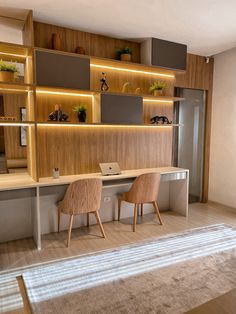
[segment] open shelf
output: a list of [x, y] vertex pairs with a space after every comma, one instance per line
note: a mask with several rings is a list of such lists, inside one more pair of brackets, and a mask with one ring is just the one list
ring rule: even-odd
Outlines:
[[37, 86], [36, 89], [36, 94], [41, 95], [59, 95], [68, 96], [87, 97], [93, 97], [94, 94], [99, 93], [94, 91], [88, 90], [70, 89], [63, 88], [57, 87], [49, 87]]
[[34, 86], [32, 84], [18, 83], [14, 83], [0, 82], [0, 93], [16, 93], [14, 94], [22, 93], [26, 93], [33, 89]]
[[163, 103], [167, 102], [171, 103], [185, 100], [185, 99], [180, 97], [164, 96], [155, 96], [151, 94], [141, 94], [129, 93], [106, 91], [108, 92], [94, 91], [94, 94], [104, 93], [116, 95], [133, 96], [138, 96], [142, 97], [144, 101], [157, 102], [163, 102]]
[[35, 122], [33, 121], [1, 121], [0, 119], [0, 126], [30, 126], [35, 125]]
[[96, 90], [88, 90], [68, 89], [53, 87], [37, 87], [36, 89], [36, 93], [38, 94], [53, 95], [76, 96], [81, 97], [90, 97], [103, 93], [111, 94], [115, 95], [134, 96], [138, 96], [143, 97], [143, 100], [149, 102], [147, 101], [154, 102], [163, 102], [161, 103], [169, 102], [169, 103], [181, 101], [185, 100], [186, 99], [180, 97], [164, 96], [156, 96], [149, 94], [143, 94], [127, 93], [110, 91], [104, 92]]
[[13, 62], [24, 62], [27, 57], [31, 54], [32, 50], [32, 48], [22, 45], [15, 44], [3, 42], [0, 42], [0, 60], [8, 61], [10, 60]]

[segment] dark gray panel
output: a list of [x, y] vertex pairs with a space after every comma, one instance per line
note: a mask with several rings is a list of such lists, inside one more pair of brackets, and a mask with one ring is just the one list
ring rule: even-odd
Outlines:
[[186, 70], [187, 45], [176, 43], [164, 40], [153, 38], [152, 39], [152, 65], [172, 69]]
[[143, 124], [143, 101], [142, 97], [138, 96], [134, 96], [116, 95], [107, 93], [101, 95], [101, 123], [124, 124]]
[[90, 60], [86, 58], [82, 58], [75, 56], [66, 56], [66, 55], [47, 52], [40, 51], [36, 51], [36, 80], [38, 86], [45, 86], [58, 87], [79, 89], [90, 90]]

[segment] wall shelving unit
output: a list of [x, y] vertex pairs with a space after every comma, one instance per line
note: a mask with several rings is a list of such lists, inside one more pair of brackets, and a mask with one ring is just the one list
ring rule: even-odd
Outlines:
[[[173, 97], [175, 74], [183, 71], [173, 71], [146, 65], [135, 62], [127, 62], [96, 56], [80, 55], [75, 53], [60, 51], [34, 46], [38, 39], [33, 39], [33, 27], [32, 12], [27, 19], [27, 27], [24, 34], [24, 45], [19, 45], [8, 43], [0, 43], [0, 59], [7, 61], [19, 62], [24, 64], [24, 78], [13, 83], [6, 83], [0, 82], [0, 94], [23, 96], [27, 110], [27, 121], [23, 122], [19, 120], [7, 122], [0, 121], [0, 126], [11, 127], [27, 126], [28, 132], [28, 145], [25, 149], [27, 152], [29, 176], [37, 181], [42, 177], [47, 177], [51, 175], [51, 169], [56, 166], [60, 168], [62, 175], [67, 175], [97, 171], [97, 161], [118, 160], [124, 169], [130, 169], [134, 166], [140, 168], [167, 165], [171, 165], [172, 133], [173, 127], [180, 127], [180, 124], [158, 125], [149, 124], [150, 117], [157, 115], [166, 115], [171, 121], [173, 117], [173, 106], [175, 102], [182, 101], [182, 98]], [[86, 59], [90, 64], [90, 89], [83, 89], [54, 86], [41, 86], [37, 84], [37, 77], [36, 56], [38, 52], [71, 58]], [[101, 94], [100, 87], [101, 72], [106, 72], [110, 88], [108, 92], [112, 95], [135, 96], [142, 96], [144, 112], [143, 124], [135, 125], [124, 124], [120, 125], [97, 123], [96, 114]], [[155, 96], [148, 93], [149, 86], [156, 80], [165, 80], [168, 85], [167, 96]], [[60, 122], [48, 121], [48, 114], [53, 111], [55, 104], [61, 104], [63, 111], [69, 115], [69, 122]], [[78, 123], [76, 115], [73, 111], [73, 107], [81, 102], [87, 106], [87, 123]], [[122, 158], [118, 146], [114, 147], [112, 143], [119, 146], [124, 151], [133, 149], [129, 161]], [[63, 169], [66, 153], [60, 151], [60, 146], [70, 154], [68, 161], [71, 165]], [[122, 92], [122, 85], [129, 81], [132, 89], [125, 93]], [[78, 157], [73, 152], [72, 147], [77, 147], [76, 151], [80, 154], [81, 165], [74, 165]], [[139, 86], [141, 91], [138, 95], [135, 91]], [[138, 153], [141, 146], [143, 149], [142, 154]], [[158, 154], [154, 152], [155, 147], [158, 147]], [[114, 151], [107, 150], [106, 146], [110, 147]], [[86, 160], [88, 155], [90, 160]], [[88, 144], [92, 141], [93, 145]]]

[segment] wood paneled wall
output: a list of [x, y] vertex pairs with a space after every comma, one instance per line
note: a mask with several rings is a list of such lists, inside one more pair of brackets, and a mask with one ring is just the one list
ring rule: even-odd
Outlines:
[[152, 127], [148, 128], [142, 127], [98, 126], [73, 127], [67, 126], [38, 126], [38, 136], [40, 152], [39, 157], [39, 177], [51, 176], [53, 167], [59, 167], [61, 175], [69, 175], [81, 173], [99, 172], [99, 162], [119, 162], [121, 169], [133, 169], [149, 167], [167, 166], [171, 165], [172, 136], [172, 127], [164, 127], [160, 128]]
[[126, 40], [118, 39], [100, 35], [74, 30], [58, 26], [38, 22], [34, 22], [34, 30], [35, 46], [38, 47], [47, 48], [51, 49], [52, 47], [51, 38], [53, 33], [61, 34], [60, 35], [62, 41], [63, 51], [71, 52], [75, 52], [76, 47], [80, 46], [84, 48], [87, 55], [107, 58], [116, 59], [116, 51], [121, 48], [128, 46], [133, 49], [133, 62], [140, 62], [140, 44]]
[[[87, 126], [78, 128], [69, 126], [55, 127], [38, 126], [39, 167], [39, 177], [51, 176], [53, 167], [59, 167], [61, 175], [95, 172], [99, 171], [99, 162], [107, 162], [118, 161], [122, 169], [130, 169], [150, 167], [167, 166], [171, 165], [172, 139], [172, 128], [118, 127]], [[123, 40], [68, 29], [38, 22], [34, 22], [34, 30], [35, 46], [45, 48], [51, 48], [51, 39], [52, 33], [60, 33], [65, 52], [74, 52], [77, 45], [85, 48], [86, 54], [98, 57], [116, 59], [116, 49], [126, 46], [133, 48], [133, 61], [140, 62], [140, 44]], [[128, 93], [135, 93], [135, 88], [141, 88], [141, 93], [148, 94], [150, 85], [160, 78], [153, 76], [142, 74], [118, 71], [111, 69], [91, 68], [91, 90], [100, 90], [100, 84], [101, 72], [106, 72], [111, 92], [121, 92], [124, 83], [129, 82], [131, 86]], [[37, 98], [37, 121], [47, 121], [48, 114], [53, 110], [55, 104], [61, 104], [64, 111], [69, 114], [71, 123], [77, 121], [76, 115], [72, 110], [73, 106], [83, 102], [88, 108], [88, 123], [92, 122], [91, 105], [91, 98], [52, 95], [52, 96], [39, 94]], [[166, 115], [172, 121], [173, 104], [144, 102], [144, 122], [149, 123], [151, 117], [155, 115]], [[165, 95], [173, 96], [174, 80], [168, 79], [168, 88]]]
[[213, 70], [214, 64], [214, 60], [213, 58], [209, 58], [209, 63], [206, 63], [206, 57], [191, 54], [187, 54], [187, 68], [186, 72], [180, 73], [179, 71], [176, 75], [176, 80], [175, 85], [176, 87], [196, 89], [209, 90], [213, 89], [212, 88]]
[[[46, 128], [40, 127], [38, 138], [39, 147], [46, 147], [47, 158], [40, 158], [39, 167], [41, 176], [50, 176], [52, 167], [58, 166], [63, 174], [98, 171], [98, 162], [104, 161], [119, 161], [123, 169], [154, 166], [171, 165], [172, 143], [172, 131], [168, 130], [140, 129], [106, 129], [101, 127], [97, 129], [67, 129], [63, 127], [62, 129]], [[34, 42], [36, 47], [51, 48], [51, 41], [52, 33], [58, 33], [61, 37], [64, 51], [73, 52], [78, 45], [84, 47], [87, 55], [105, 58], [116, 59], [116, 49], [126, 46], [133, 48], [133, 62], [140, 62], [140, 44], [132, 42], [55, 26], [34, 21]], [[210, 63], [205, 63], [205, 57], [188, 54], [187, 59], [187, 71], [183, 73], [177, 72], [175, 83], [170, 81], [167, 95], [173, 95], [175, 87], [189, 88], [206, 90], [207, 96], [206, 125], [204, 166], [203, 195], [203, 200], [207, 201], [208, 189], [209, 155], [210, 137], [212, 85], [214, 60], [210, 57]], [[110, 91], [120, 92], [125, 82], [131, 82], [131, 93], [139, 86], [142, 93], [147, 93], [150, 85], [156, 78], [148, 76], [115, 71], [106, 69], [107, 77], [110, 87]], [[161, 114], [166, 115], [172, 120], [173, 105], [144, 103], [144, 121], [148, 122], [152, 115]], [[53, 109], [54, 100], [39, 98], [38, 103], [38, 120], [45, 119], [49, 111]], [[100, 77], [102, 70], [93, 68], [91, 75], [91, 89], [100, 90]], [[64, 110], [70, 112], [70, 116], [74, 118], [70, 108], [74, 99], [69, 101], [61, 100]], [[67, 164], [66, 156], [70, 156], [70, 160]], [[63, 147], [59, 155], [59, 147]], [[43, 103], [48, 105], [43, 108]], [[55, 98], [55, 102], [60, 101]]]

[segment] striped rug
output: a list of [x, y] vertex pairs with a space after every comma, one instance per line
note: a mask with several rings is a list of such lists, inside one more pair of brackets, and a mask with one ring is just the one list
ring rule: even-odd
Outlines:
[[183, 233], [174, 234], [153, 240], [148, 242], [131, 245], [120, 248], [80, 257], [51, 263], [46, 265], [39, 266], [29, 271], [23, 272], [23, 277], [29, 299], [31, 304], [47, 300], [61, 296], [108, 283], [165, 267], [178, 263], [182, 263], [189, 260], [210, 255], [232, 249], [236, 247], [236, 229], [223, 224], [218, 224], [200, 228], [192, 229]]

